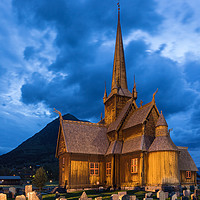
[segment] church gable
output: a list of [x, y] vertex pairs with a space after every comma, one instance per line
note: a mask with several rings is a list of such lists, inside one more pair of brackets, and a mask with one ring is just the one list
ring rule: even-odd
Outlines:
[[56, 157], [57, 157], [66, 152], [66, 145], [63, 133], [62, 127], [60, 124], [59, 130], [58, 141], [57, 142]]

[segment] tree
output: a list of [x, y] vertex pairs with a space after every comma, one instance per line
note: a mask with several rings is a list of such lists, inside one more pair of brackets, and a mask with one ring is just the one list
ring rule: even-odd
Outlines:
[[41, 191], [48, 179], [47, 178], [46, 172], [45, 171], [43, 167], [40, 167], [36, 172], [36, 173], [33, 180], [33, 184], [37, 187], [38, 187], [40, 191]]

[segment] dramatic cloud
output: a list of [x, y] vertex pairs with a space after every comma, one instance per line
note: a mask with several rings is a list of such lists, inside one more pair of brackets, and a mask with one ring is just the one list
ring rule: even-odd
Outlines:
[[[85, 119], [97, 122], [104, 111], [102, 99], [104, 91], [104, 82], [106, 81], [108, 92], [110, 92], [117, 19], [117, 5], [113, 0], [105, 0], [98, 2], [91, 0], [86, 1], [80, 0], [71, 2], [63, 0], [45, 0], [41, 1], [37, 0], [1, 0], [0, 5], [0, 44], [0, 92], [1, 96], [0, 107], [0, 116], [2, 142], [0, 148], [0, 153], [6, 152], [15, 147], [25, 139], [31, 136], [56, 117], [53, 108], [60, 110], [63, 114], [70, 113], [81, 119]], [[124, 43], [129, 90], [132, 90], [134, 74], [136, 78], [138, 97], [138, 104], [141, 99], [146, 103], [151, 101], [153, 93], [159, 88], [156, 97], [156, 104], [166, 117], [170, 128], [175, 128], [171, 133], [173, 139], [177, 145], [189, 146], [197, 164], [197, 155], [200, 151], [198, 144], [200, 140], [200, 81], [200, 45], [199, 2], [180, 0], [170, 2], [166, 0], [160, 1], [156, 0], [140, 1], [125, 0], [121, 2], [121, 21]]]

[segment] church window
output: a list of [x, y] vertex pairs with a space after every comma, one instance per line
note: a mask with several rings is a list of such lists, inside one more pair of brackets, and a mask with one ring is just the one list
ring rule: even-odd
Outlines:
[[99, 163], [95, 162], [97, 163], [91, 162], [90, 165], [90, 175], [99, 175]]
[[131, 160], [131, 173], [137, 173], [138, 171], [138, 158], [135, 158]]
[[106, 175], [111, 175], [111, 162], [107, 162], [106, 165]]
[[191, 178], [191, 171], [186, 171], [186, 178]]

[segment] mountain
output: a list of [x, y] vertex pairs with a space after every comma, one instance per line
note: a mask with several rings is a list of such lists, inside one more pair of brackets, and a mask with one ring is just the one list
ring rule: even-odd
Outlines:
[[[30, 166], [38, 166], [36, 165], [45, 166], [48, 170], [52, 171], [56, 170], [58, 165], [58, 159], [55, 158], [55, 154], [57, 142], [57, 138], [59, 127], [59, 117], [48, 124], [40, 131], [25, 141], [16, 148], [8, 153], [5, 154], [0, 156], [0, 165], [11, 169], [16, 169], [20, 170], [25, 167]], [[80, 121], [80, 120], [70, 114], [63, 115], [63, 119], [67, 120]], [[56, 174], [58, 173], [57, 171]]]

